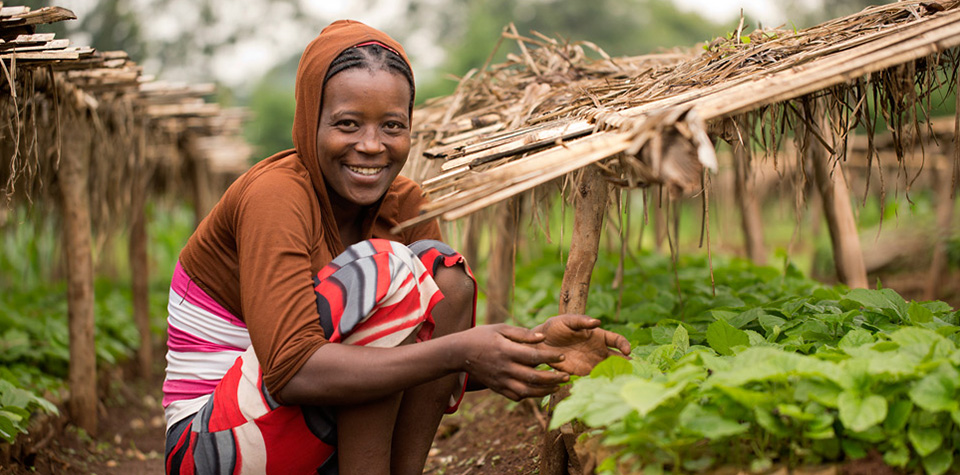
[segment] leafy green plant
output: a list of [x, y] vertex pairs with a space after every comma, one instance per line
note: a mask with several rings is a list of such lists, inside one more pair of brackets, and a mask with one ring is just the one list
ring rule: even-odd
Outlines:
[[33, 411], [40, 410], [55, 414], [59, 414], [57, 408], [50, 402], [24, 389], [18, 387], [9, 381], [0, 378], [0, 438], [12, 444], [19, 433], [27, 433], [27, 423]]
[[[0, 228], [0, 243], [6, 251], [0, 258], [0, 284], [8, 282], [0, 296], [0, 438], [12, 443], [18, 434], [25, 432], [31, 415], [38, 410], [56, 413], [56, 406], [41, 396], [64, 388], [69, 364], [69, 339], [65, 283], [52, 281], [48, 276], [58, 240], [49, 236], [54, 227], [48, 224], [36, 225], [26, 224]], [[133, 355], [140, 345], [139, 334], [132, 318], [132, 298], [129, 282], [99, 279], [94, 284], [95, 346], [98, 365], [112, 365], [125, 361]], [[150, 289], [151, 330], [158, 334], [164, 330], [169, 281], [179, 250], [192, 230], [192, 214], [183, 206], [166, 210], [151, 209], [149, 254], [154, 259]]]
[[[709, 268], [701, 257], [681, 258], [675, 271], [665, 258], [645, 254], [625, 273], [621, 290], [609, 287], [612, 256], [601, 256], [590, 299], [602, 294], [592, 310], [634, 344], [633, 360], [610, 359], [573, 383], [570, 396], [559, 404], [551, 422], [552, 428], [577, 418], [618, 452], [599, 467], [609, 473], [634, 469], [698, 471], [717, 465], [753, 466], [756, 470], [777, 463], [791, 466], [865, 457], [869, 450], [878, 450], [890, 466], [939, 474], [951, 470], [960, 442], [960, 315], [944, 302], [907, 302], [891, 289], [868, 290], [827, 287], [804, 278], [789, 264], [781, 271], [733, 259], [714, 262], [715, 292], [710, 283]], [[612, 313], [604, 300], [620, 302], [620, 313]]]

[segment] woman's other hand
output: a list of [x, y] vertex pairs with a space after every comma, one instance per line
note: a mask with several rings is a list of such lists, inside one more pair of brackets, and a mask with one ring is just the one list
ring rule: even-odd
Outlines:
[[529, 397], [543, 397], [556, 391], [559, 385], [569, 380], [569, 375], [562, 370], [557, 371], [537, 370], [538, 365], [547, 364], [555, 368], [563, 363], [566, 358], [562, 351], [547, 345], [543, 345], [546, 335], [533, 330], [502, 324], [480, 326], [454, 335], [465, 350], [464, 370], [468, 372], [471, 378], [491, 389], [515, 401]]
[[552, 317], [542, 324], [534, 328], [533, 331], [544, 335], [544, 341], [537, 346], [557, 349], [565, 355], [564, 361], [549, 364], [557, 370], [576, 375], [587, 375], [600, 362], [610, 356], [628, 356], [631, 350], [629, 342], [621, 335], [599, 328], [601, 321], [584, 315], [565, 314]]

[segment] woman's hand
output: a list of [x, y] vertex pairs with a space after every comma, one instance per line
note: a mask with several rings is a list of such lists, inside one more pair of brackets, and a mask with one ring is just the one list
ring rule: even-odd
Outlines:
[[503, 324], [479, 326], [450, 336], [458, 339], [464, 350], [464, 370], [468, 372], [471, 378], [491, 389], [515, 401], [528, 397], [543, 397], [556, 391], [559, 385], [569, 380], [569, 375], [562, 370], [554, 372], [534, 369], [541, 364], [547, 364], [555, 368], [563, 363], [566, 358], [562, 352], [548, 345], [543, 345], [546, 335], [535, 331]]
[[631, 350], [629, 342], [621, 335], [599, 328], [601, 321], [584, 315], [565, 314], [552, 317], [532, 330], [544, 334], [544, 341], [537, 346], [556, 349], [562, 352], [566, 357], [562, 362], [549, 364], [555, 369], [580, 376], [588, 374], [597, 364], [612, 355], [623, 356], [629, 355]]

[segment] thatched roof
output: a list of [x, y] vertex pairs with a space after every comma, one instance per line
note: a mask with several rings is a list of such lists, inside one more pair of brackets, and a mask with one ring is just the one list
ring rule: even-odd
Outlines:
[[[56, 196], [56, 172], [62, 153], [75, 153], [78, 146], [90, 149], [89, 178], [95, 223], [108, 224], [111, 215], [123, 222], [130, 199], [130, 187], [147, 180], [155, 186], [180, 191], [186, 178], [180, 169], [187, 160], [212, 162], [216, 169], [238, 174], [247, 168], [251, 149], [241, 137], [241, 126], [246, 114], [241, 111], [225, 110], [204, 100], [216, 91], [213, 85], [168, 84], [143, 74], [142, 68], [121, 51], [98, 51], [90, 47], [72, 46], [70, 40], [55, 38], [53, 33], [36, 33], [36, 25], [76, 18], [71, 11], [58, 7], [47, 7], [35, 10], [25, 7], [0, 5], [0, 187], [6, 196], [4, 206], [26, 201], [43, 202]], [[207, 138], [216, 136], [216, 146]]]
[[[960, 32], [960, 0], [924, 1], [913, 0], [875, 7], [801, 31], [771, 29], [734, 33], [691, 51], [623, 58], [588, 59], [586, 49], [597, 49], [586, 43], [563, 43], [538, 35], [533, 39], [505, 31], [504, 38], [517, 41], [521, 50], [504, 64], [487, 67], [464, 78], [455, 94], [432, 102], [415, 112], [415, 141], [408, 173], [421, 180], [433, 201], [424, 215], [401, 226], [437, 217], [453, 220], [593, 164], [600, 165], [610, 182], [623, 186], [665, 185], [676, 191], [693, 191], [701, 186], [701, 169], [716, 169], [715, 139], [758, 143], [770, 152], [797, 129], [807, 126], [838, 160], [845, 153], [847, 132], [862, 124], [870, 134], [879, 120], [886, 122], [899, 142], [906, 128], [919, 128], [914, 110], [929, 111], [931, 90], [955, 88]], [[816, 117], [829, 109], [832, 131], [818, 129]], [[697, 159], [681, 161], [670, 159], [685, 155]], [[761, 120], [763, 127], [748, 127]]]

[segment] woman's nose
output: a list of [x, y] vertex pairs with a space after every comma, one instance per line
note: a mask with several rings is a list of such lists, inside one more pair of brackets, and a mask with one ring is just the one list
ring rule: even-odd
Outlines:
[[365, 127], [355, 147], [358, 152], [368, 154], [376, 154], [384, 151], [385, 149], [384, 145], [378, 132], [375, 127]]

